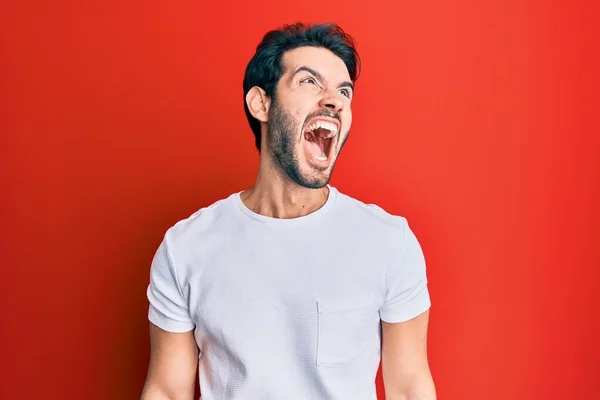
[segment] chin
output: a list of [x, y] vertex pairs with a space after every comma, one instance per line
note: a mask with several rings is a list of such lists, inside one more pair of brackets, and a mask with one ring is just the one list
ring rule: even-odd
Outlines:
[[320, 189], [326, 187], [329, 182], [329, 177], [325, 178], [327, 179], [305, 179], [301, 182], [297, 182], [297, 183], [306, 188], [311, 189]]
[[331, 162], [326, 164], [320, 163], [316, 163], [308, 161], [304, 161], [300, 166], [299, 170], [299, 174], [292, 178], [297, 183], [305, 188], [318, 189], [322, 188], [328, 185], [330, 181], [335, 163], [332, 159]]
[[328, 185], [330, 181], [332, 169], [328, 167], [324, 168], [317, 168], [304, 160], [298, 162], [298, 158], [296, 158], [296, 162], [286, 165], [284, 169], [289, 178], [297, 184], [302, 187], [310, 189], [320, 189]]

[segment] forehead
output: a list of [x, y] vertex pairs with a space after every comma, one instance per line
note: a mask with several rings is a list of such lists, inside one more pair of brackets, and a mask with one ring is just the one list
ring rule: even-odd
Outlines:
[[342, 59], [329, 50], [324, 48], [308, 46], [303, 46], [286, 52], [282, 59], [282, 64], [285, 75], [291, 75], [300, 67], [304, 66], [312, 69], [319, 73], [326, 79], [333, 82], [342, 81], [351, 81], [348, 70]]

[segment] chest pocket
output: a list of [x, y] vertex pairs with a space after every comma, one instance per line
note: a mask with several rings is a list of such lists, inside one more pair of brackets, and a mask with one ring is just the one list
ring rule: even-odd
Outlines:
[[372, 340], [371, 335], [377, 332], [379, 321], [377, 311], [374, 306], [374, 299], [370, 296], [318, 301], [318, 332], [317, 355], [317, 364], [321, 366], [341, 366], [351, 363], [360, 355], [368, 343]]

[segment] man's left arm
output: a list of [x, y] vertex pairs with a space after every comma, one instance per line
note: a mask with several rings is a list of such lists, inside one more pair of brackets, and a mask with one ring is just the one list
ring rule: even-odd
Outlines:
[[427, 334], [429, 319], [429, 309], [419, 315], [407, 321], [395, 323], [382, 322], [382, 371], [384, 383], [386, 400], [436, 400], [436, 391], [428, 361], [427, 350]]

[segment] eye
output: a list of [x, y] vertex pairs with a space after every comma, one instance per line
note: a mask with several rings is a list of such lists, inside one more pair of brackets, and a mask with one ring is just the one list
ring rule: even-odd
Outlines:
[[351, 94], [349, 90], [347, 89], [341, 89], [340, 92], [342, 95], [348, 97], [346, 98], [350, 98], [351, 96]]
[[302, 78], [301, 83], [307, 83], [316, 84], [316, 83], [315, 79], [311, 77], [308, 77], [303, 79]]

